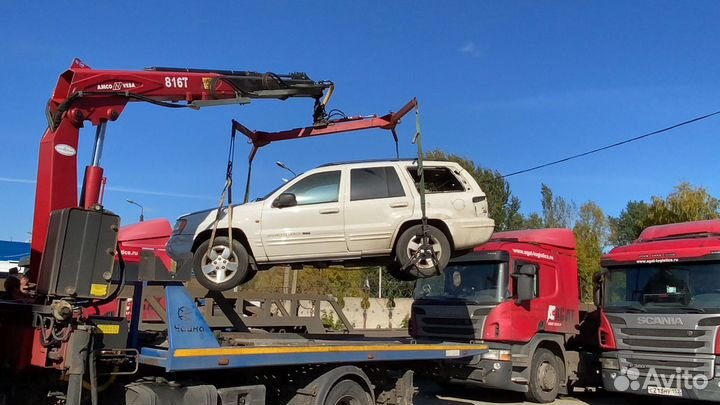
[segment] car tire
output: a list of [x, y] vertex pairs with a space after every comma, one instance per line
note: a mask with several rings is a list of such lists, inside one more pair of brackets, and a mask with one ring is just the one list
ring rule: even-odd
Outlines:
[[561, 359], [550, 350], [545, 348], [538, 348], [533, 355], [528, 386], [528, 391], [524, 393], [526, 400], [538, 403], [549, 403], [554, 401], [557, 397], [564, 374], [564, 366]]
[[372, 405], [372, 400], [368, 392], [364, 389], [355, 381], [346, 379], [339, 382], [334, 386], [332, 388], [323, 402], [324, 405]]
[[225, 235], [214, 238], [213, 247], [209, 249], [210, 240], [203, 242], [195, 251], [193, 259], [193, 271], [198, 282], [204, 287], [212, 291], [226, 291], [252, 279], [248, 274], [251, 270], [249, 265], [250, 261], [249, 255], [245, 247], [237, 240], [230, 241]]
[[400, 266], [399, 273], [406, 273], [408, 277], [414, 279], [431, 277], [440, 274], [443, 269], [447, 266], [451, 255], [451, 248], [448, 239], [441, 230], [431, 225], [427, 225], [427, 230], [430, 237], [430, 243], [434, 250], [437, 258], [437, 264], [431, 260], [423, 259], [415, 264], [410, 265], [414, 255], [420, 245], [422, 234], [422, 225], [414, 225], [405, 230], [400, 236], [395, 246], [395, 260]]

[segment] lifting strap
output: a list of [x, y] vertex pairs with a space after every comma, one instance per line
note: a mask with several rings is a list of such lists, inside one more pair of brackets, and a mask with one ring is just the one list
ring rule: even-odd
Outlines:
[[227, 194], [228, 208], [228, 238], [230, 242], [228, 247], [232, 250], [232, 217], [233, 213], [232, 204], [232, 190], [234, 157], [236, 134], [234, 127], [231, 132], [230, 142], [226, 172], [225, 184], [221, 193], [210, 238], [206, 255], [209, 255], [211, 250], [214, 245], [218, 225], [221, 218], [222, 210], [224, 206], [225, 197]]
[[420, 196], [421, 218], [421, 241], [420, 246], [406, 266], [404, 266], [404, 270], [416, 264], [421, 260], [431, 260], [436, 268], [439, 266], [439, 262], [432, 246], [430, 242], [430, 238], [426, 208], [426, 199], [425, 192], [426, 188], [424, 172], [424, 156], [422, 144], [422, 135], [420, 123], [419, 102], [415, 102], [416, 126], [416, 132], [412, 141], [417, 147], [417, 174], [419, 178], [418, 192]]

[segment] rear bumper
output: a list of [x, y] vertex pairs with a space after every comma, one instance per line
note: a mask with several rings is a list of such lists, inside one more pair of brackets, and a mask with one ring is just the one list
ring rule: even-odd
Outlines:
[[458, 250], [473, 248], [486, 242], [491, 238], [495, 224], [493, 219], [487, 218], [462, 218], [458, 219], [447, 219], [446, 223], [452, 233], [454, 246]]

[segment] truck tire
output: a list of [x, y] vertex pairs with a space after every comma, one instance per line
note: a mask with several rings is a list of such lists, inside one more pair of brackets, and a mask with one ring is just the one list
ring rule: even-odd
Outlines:
[[396, 244], [395, 249], [396, 262], [400, 264], [400, 268], [405, 268], [403, 272], [407, 274], [407, 278], [402, 276], [405, 280], [431, 277], [439, 274], [448, 264], [451, 254], [451, 248], [448, 239], [442, 231], [434, 226], [428, 225], [427, 228], [430, 238], [430, 243], [435, 253], [438, 262], [436, 266], [431, 260], [424, 259], [413, 265], [408, 266], [417, 250], [420, 245], [422, 234], [422, 229], [421, 225], [415, 225], [410, 227], [401, 234]]
[[366, 391], [355, 381], [346, 379], [339, 382], [332, 388], [326, 397], [322, 405], [372, 405], [372, 399], [368, 392]]
[[204, 287], [212, 291], [225, 291], [233, 288], [249, 280], [249, 256], [244, 246], [237, 239], [230, 242], [228, 238], [224, 236], [215, 237], [212, 248], [208, 250], [210, 240], [205, 241], [196, 249], [193, 259], [193, 271], [198, 282]]
[[525, 394], [525, 398], [529, 401], [539, 403], [546, 403], [553, 402], [557, 397], [558, 393], [564, 374], [564, 367], [561, 359], [548, 349], [544, 348], [538, 348], [533, 355], [528, 386], [528, 390]]

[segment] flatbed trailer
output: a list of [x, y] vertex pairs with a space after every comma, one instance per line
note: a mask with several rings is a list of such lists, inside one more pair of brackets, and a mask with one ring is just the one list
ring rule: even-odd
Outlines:
[[[67, 355], [67, 369], [31, 369], [7, 376], [0, 385], [5, 403], [45, 403], [38, 400], [49, 395], [54, 403], [139, 404], [315, 404], [319, 405], [343, 403], [410, 405], [417, 390], [413, 383], [414, 373], [444, 360], [467, 361], [486, 352], [488, 348], [483, 344], [419, 343], [407, 336], [367, 337], [357, 333], [304, 334], [296, 333], [269, 333], [257, 328], [246, 328], [243, 318], [223, 295], [215, 294], [212, 301], [195, 298], [181, 282], [147, 282], [134, 285], [134, 294], [138, 297], [129, 318], [117, 316], [89, 316], [86, 327], [75, 330], [69, 335]], [[164, 328], [143, 329], [141, 319], [148, 311], [142, 311], [143, 288], [163, 289]], [[228, 319], [227, 326], [211, 327], [203, 314], [203, 304], [218, 306]], [[0, 311], [3, 319], [33, 310], [32, 305], [0, 301]], [[77, 346], [87, 346], [87, 351]]]

